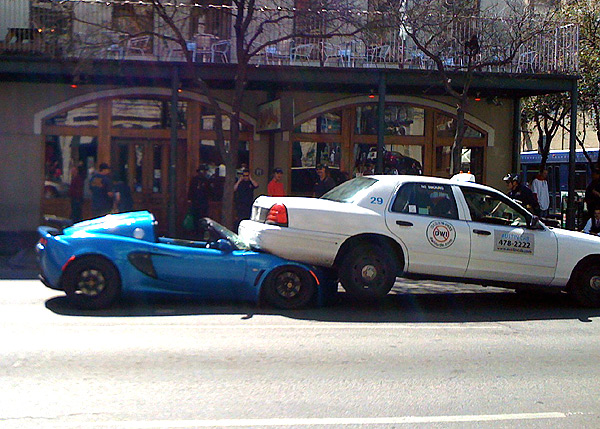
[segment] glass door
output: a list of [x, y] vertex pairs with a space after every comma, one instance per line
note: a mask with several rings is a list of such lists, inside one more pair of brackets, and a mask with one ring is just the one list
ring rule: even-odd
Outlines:
[[158, 222], [160, 227], [167, 228], [167, 210], [169, 198], [168, 187], [169, 142], [164, 140], [148, 139], [113, 139], [113, 173], [115, 182], [122, 181], [129, 187], [133, 201], [133, 210], [147, 210], [153, 213]]

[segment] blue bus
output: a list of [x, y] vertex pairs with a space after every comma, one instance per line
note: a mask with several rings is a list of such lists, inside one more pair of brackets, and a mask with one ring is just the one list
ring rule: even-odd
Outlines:
[[[565, 211], [568, 192], [569, 164], [569, 150], [554, 150], [549, 153], [546, 165], [548, 172], [548, 182], [550, 197], [550, 214], [554, 217], [563, 218]], [[591, 167], [582, 150], [576, 150], [575, 186], [578, 224], [583, 213], [583, 199], [587, 185], [591, 180]], [[521, 172], [521, 177], [530, 185], [538, 173], [541, 160], [541, 156], [537, 151], [522, 152], [520, 156]], [[598, 159], [598, 149], [586, 150], [592, 161], [595, 165]]]

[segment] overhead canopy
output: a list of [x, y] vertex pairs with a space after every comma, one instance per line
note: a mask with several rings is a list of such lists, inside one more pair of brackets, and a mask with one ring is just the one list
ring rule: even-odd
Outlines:
[[[423, 70], [388, 68], [348, 68], [250, 65], [246, 89], [276, 91], [281, 90], [367, 93], [378, 88], [380, 73], [386, 73], [387, 93], [439, 95], [446, 94], [437, 70]], [[84, 65], [74, 61], [58, 61], [47, 59], [24, 58], [0, 59], [0, 79], [5, 81], [56, 82], [72, 83], [76, 81], [83, 84], [142, 85], [169, 87], [174, 66], [178, 68], [183, 87], [192, 88], [194, 79], [189, 70], [183, 63], [172, 63], [141, 61], [121, 61], [99, 60]], [[576, 76], [560, 74], [514, 74], [485, 72], [474, 75], [470, 91], [473, 96], [511, 98], [570, 91], [572, 83]], [[235, 64], [197, 64], [196, 71], [212, 88], [233, 89], [237, 68]], [[448, 73], [458, 90], [462, 87], [464, 73]]]

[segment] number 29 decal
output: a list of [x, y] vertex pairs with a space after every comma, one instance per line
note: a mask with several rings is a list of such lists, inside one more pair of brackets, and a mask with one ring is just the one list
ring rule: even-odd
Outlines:
[[384, 201], [383, 198], [379, 197], [371, 197], [371, 204], [380, 205], [382, 205]]

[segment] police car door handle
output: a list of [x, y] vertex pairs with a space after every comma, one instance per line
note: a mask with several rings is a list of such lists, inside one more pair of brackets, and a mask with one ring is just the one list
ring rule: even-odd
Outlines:
[[400, 226], [406, 226], [410, 227], [414, 225], [412, 224], [414, 223], [406, 221], [396, 220], [396, 224]]
[[491, 232], [489, 231], [477, 229], [473, 229], [473, 233], [480, 235], [491, 235]]

